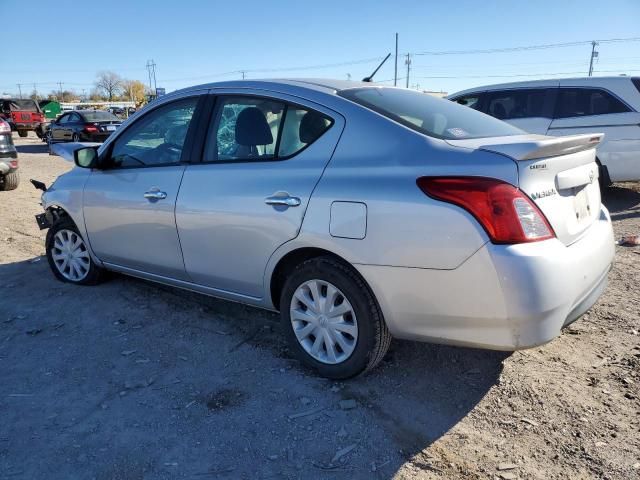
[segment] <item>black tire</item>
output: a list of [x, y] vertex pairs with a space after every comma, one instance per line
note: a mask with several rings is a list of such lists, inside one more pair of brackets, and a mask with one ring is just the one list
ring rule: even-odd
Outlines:
[[[366, 372], [377, 366], [384, 357], [390, 345], [392, 337], [388, 330], [379, 306], [373, 294], [360, 276], [353, 268], [338, 260], [328, 256], [310, 259], [298, 265], [288, 276], [283, 287], [280, 301], [282, 326], [291, 349], [302, 363], [318, 372], [321, 376], [332, 379], [346, 379]], [[290, 308], [294, 293], [303, 283], [313, 279], [331, 283], [342, 292], [353, 308], [357, 319], [357, 339], [355, 348], [350, 356], [340, 363], [332, 364], [324, 363], [313, 358], [299, 343], [290, 319]]]
[[16, 189], [18, 187], [20, 180], [20, 176], [18, 171], [14, 171], [14, 172], [4, 175], [0, 182], [0, 191], [7, 191]]
[[72, 138], [72, 142], [81, 142], [80, 137], [78, 133], [73, 133]]
[[18, 130], [18, 135], [23, 138], [28, 136], [28, 131], [22, 130]]
[[94, 263], [93, 259], [89, 255], [89, 267], [86, 276], [79, 280], [73, 280], [64, 276], [60, 271], [55, 263], [53, 258], [54, 242], [55, 235], [62, 230], [67, 230], [73, 232], [77, 235], [85, 242], [82, 236], [73, 222], [69, 217], [62, 217], [48, 230], [46, 238], [46, 253], [50, 268], [58, 280], [78, 285], [95, 285], [99, 283], [104, 279], [106, 271]]

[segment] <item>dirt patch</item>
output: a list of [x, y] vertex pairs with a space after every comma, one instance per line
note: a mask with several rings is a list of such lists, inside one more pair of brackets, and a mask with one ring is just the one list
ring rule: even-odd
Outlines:
[[243, 392], [232, 389], [221, 389], [223, 390], [216, 391], [209, 394], [204, 398], [204, 402], [210, 412], [219, 412], [231, 408], [236, 407], [243, 404], [245, 399], [245, 395]]

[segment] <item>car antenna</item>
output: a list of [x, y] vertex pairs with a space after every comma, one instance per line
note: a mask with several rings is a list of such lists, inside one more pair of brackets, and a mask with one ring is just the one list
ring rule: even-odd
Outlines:
[[371, 83], [373, 80], [373, 78], [378, 71], [391, 55], [391, 53], [389, 53], [382, 61], [369, 77], [368, 76], [362, 79], [362, 82], [366, 82]]

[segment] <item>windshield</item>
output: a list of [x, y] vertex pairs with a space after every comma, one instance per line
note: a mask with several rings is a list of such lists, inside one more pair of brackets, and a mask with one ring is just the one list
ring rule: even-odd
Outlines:
[[82, 112], [82, 115], [86, 121], [90, 122], [103, 121], [119, 121], [119, 118], [112, 114], [108, 112], [104, 111], [92, 111], [90, 112]]
[[14, 99], [16, 100], [11, 100], [11, 111], [25, 111], [38, 112], [39, 110], [38, 106], [34, 100], [18, 99]]
[[440, 139], [466, 139], [515, 135], [524, 134], [522, 130], [470, 108], [417, 91], [397, 88], [366, 87], [344, 90], [338, 93], [343, 97], [362, 105], [423, 134]]

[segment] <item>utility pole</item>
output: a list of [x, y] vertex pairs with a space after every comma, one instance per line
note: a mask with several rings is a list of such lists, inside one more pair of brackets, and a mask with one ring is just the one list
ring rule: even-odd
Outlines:
[[19, 91], [19, 98], [22, 99], [21, 85], [23, 85], [19, 83], [17, 84]]
[[[157, 88], [156, 77], [156, 73], [155, 69], [156, 65], [153, 59], [147, 61], [146, 67], [148, 71], [149, 81], [149, 89], [154, 96], [156, 94]], [[153, 87], [152, 84], [152, 77], [153, 79]]]
[[411, 59], [409, 53], [407, 53], [405, 63], [407, 67], [406, 76], [406, 88], [409, 88], [410, 72]]
[[246, 71], [243, 70], [241, 71], [240, 72], [242, 76], [242, 79], [245, 80], [245, 77]]
[[35, 97], [36, 102], [37, 101], [39, 100], [37, 89], [37, 84], [35, 83], [34, 82], [33, 87], [36, 99]]
[[594, 58], [598, 58], [598, 53], [595, 49], [598, 44], [596, 41], [592, 41], [592, 49], [589, 69], [588, 76], [591, 77], [593, 72], [593, 68]]
[[396, 33], [395, 36], [395, 58], [394, 79], [394, 86], [397, 86], [398, 68], [398, 33]]
[[62, 102], [64, 102], [64, 94], [62, 86], [63, 84], [62, 82], [58, 82], [58, 83], [60, 90], [60, 97]]
[[147, 61], [146, 66], [146, 67], [148, 71], [149, 85], [149, 89], [150, 93], [152, 93], [152, 89], [151, 74], [151, 66], [150, 61]]

